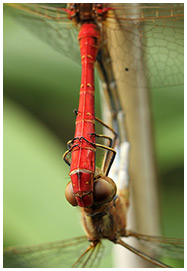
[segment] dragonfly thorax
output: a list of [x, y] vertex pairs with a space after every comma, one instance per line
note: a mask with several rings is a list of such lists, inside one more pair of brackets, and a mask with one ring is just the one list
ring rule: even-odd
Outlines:
[[67, 9], [68, 7], [69, 18], [72, 20], [77, 24], [81, 23], [82, 24], [85, 22], [89, 23], [87, 22], [91, 21], [92, 23], [96, 21], [94, 20], [101, 21], [103, 17], [103, 14], [109, 9], [103, 8], [103, 4], [98, 4], [88, 3], [82, 4], [84, 3], [70, 3], [72, 4], [68, 4]]
[[121, 196], [116, 196], [109, 202], [98, 206], [94, 206], [90, 208], [82, 208], [82, 220], [83, 226], [90, 241], [98, 241], [103, 238], [109, 239], [114, 242], [121, 236], [126, 236], [126, 213], [127, 211], [128, 199], [125, 199]]

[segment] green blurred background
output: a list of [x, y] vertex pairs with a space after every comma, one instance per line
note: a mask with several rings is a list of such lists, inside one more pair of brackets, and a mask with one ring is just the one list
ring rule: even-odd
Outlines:
[[[75, 117], [73, 112], [78, 106], [78, 101], [81, 69], [77, 64], [62, 56], [38, 39], [19, 24], [5, 14], [4, 19], [4, 246], [36, 243], [57, 240], [82, 235], [79, 210], [70, 206], [66, 201], [64, 195], [65, 186], [69, 180], [68, 172], [69, 168], [62, 160], [62, 155], [66, 149], [66, 142], [73, 138]], [[163, 234], [168, 236], [183, 237], [183, 231], [183, 135], [183, 86], [160, 89], [154, 89], [151, 94], [156, 150], [159, 171], [161, 218]], [[98, 83], [96, 85], [96, 115], [100, 116]], [[112, 260], [110, 256], [99, 267], [110, 267]]]

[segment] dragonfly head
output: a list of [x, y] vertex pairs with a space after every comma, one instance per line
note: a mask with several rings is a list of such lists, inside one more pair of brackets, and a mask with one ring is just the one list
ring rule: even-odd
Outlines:
[[[71, 181], [67, 184], [65, 192], [65, 196], [67, 200], [72, 206], [76, 206], [78, 205], [81, 207], [85, 207], [81, 202], [83, 201], [84, 197], [93, 197], [93, 205], [100, 205], [110, 201], [115, 197], [117, 190], [116, 184], [115, 183], [111, 178], [104, 176], [100, 176], [100, 177], [94, 180], [94, 187], [93, 192], [77, 195], [74, 194], [73, 189], [72, 183]], [[86, 207], [90, 207], [91, 206], [86, 206]]]
[[94, 181], [94, 190], [93, 194], [94, 198], [94, 205], [100, 205], [110, 201], [115, 197], [117, 190], [117, 188], [115, 182], [110, 178], [106, 176], [102, 176], [98, 178]]

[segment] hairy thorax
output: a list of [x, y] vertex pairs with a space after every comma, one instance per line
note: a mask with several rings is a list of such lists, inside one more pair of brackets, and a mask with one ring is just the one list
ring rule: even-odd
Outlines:
[[91, 208], [86, 208], [82, 209], [82, 221], [84, 229], [86, 232], [90, 241], [98, 241], [102, 238], [106, 238], [113, 241], [117, 240], [120, 236], [125, 236], [126, 232], [126, 213], [128, 204], [128, 200], [123, 197], [119, 195], [117, 195], [113, 200], [100, 206], [94, 206]]

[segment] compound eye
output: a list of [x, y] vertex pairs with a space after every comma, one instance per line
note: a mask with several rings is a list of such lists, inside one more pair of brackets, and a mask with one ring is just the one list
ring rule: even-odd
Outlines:
[[110, 178], [105, 176], [104, 176], [95, 180], [94, 185], [94, 203], [96, 203], [96, 204], [108, 202], [112, 200], [116, 194], [117, 190], [115, 182]]
[[72, 182], [70, 181], [67, 185], [65, 191], [65, 196], [67, 200], [72, 206], [76, 206], [78, 205], [74, 195], [73, 192]]

